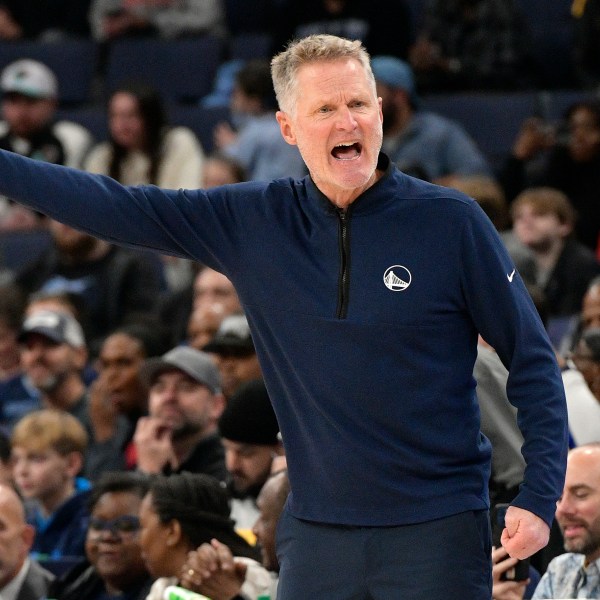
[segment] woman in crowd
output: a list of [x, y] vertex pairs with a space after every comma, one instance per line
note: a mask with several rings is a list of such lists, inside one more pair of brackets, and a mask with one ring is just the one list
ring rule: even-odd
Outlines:
[[[150, 573], [157, 578], [146, 600], [162, 600], [166, 586], [178, 584], [181, 571], [189, 552], [215, 539], [228, 546], [234, 556], [250, 559], [253, 566], [259, 567], [260, 553], [235, 532], [233, 522], [229, 517], [230, 511], [226, 489], [215, 479], [203, 474], [182, 473], [175, 475], [158, 477], [153, 482], [140, 507], [140, 541], [143, 558]], [[265, 581], [268, 591], [269, 577], [265, 570]]]
[[[96, 145], [91, 151], [85, 163], [85, 170], [106, 175], [126, 185], [152, 184], [169, 189], [191, 188], [195, 189], [203, 186], [203, 174], [204, 152], [196, 136], [189, 128], [178, 126], [172, 127], [168, 125], [165, 109], [160, 95], [156, 89], [144, 84], [130, 83], [121, 86], [112, 93], [108, 103], [108, 118], [109, 140]], [[190, 262], [170, 257], [162, 257], [169, 290], [180, 289], [189, 283], [193, 275]]]

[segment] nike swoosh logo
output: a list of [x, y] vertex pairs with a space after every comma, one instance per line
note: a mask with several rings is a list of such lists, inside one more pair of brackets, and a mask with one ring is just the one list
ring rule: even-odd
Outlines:
[[507, 277], [508, 281], [512, 283], [515, 273], [516, 269], [512, 269], [514, 270], [509, 274], [507, 274]]

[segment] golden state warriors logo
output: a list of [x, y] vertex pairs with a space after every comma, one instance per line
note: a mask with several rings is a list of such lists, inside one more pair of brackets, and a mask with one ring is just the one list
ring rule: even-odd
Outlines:
[[388, 268], [385, 272], [383, 278], [383, 282], [388, 289], [395, 292], [406, 290], [410, 285], [412, 278], [410, 271], [406, 267], [399, 265], [395, 265]]

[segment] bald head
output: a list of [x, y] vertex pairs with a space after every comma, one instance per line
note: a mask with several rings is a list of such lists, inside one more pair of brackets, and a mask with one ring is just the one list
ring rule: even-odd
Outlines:
[[567, 463], [566, 478], [563, 493], [557, 504], [556, 518], [563, 534], [565, 551], [584, 554], [589, 563], [600, 558], [600, 442], [577, 447], [569, 452]]
[[25, 514], [22, 502], [16, 493], [10, 486], [0, 484], [0, 589], [8, 584], [19, 572], [32, 546], [34, 537], [34, 528], [25, 522]]

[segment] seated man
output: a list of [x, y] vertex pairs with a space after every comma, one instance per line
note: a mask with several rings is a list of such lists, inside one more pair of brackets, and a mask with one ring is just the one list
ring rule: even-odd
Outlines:
[[572, 449], [568, 456], [565, 485], [563, 493], [557, 504], [556, 519], [563, 534], [566, 553], [553, 559], [533, 595], [533, 599], [584, 598], [600, 598], [600, 443], [597, 442]]
[[[264, 585], [264, 572], [246, 559], [234, 556], [226, 545], [215, 540], [210, 544], [204, 544], [195, 551], [189, 552], [187, 561], [182, 570], [181, 586], [213, 598], [235, 599], [241, 597], [247, 600], [259, 600], [264, 597], [258, 592]], [[253, 529], [261, 549], [262, 565], [271, 574], [270, 598], [276, 599], [279, 565], [275, 550], [275, 535], [278, 522], [290, 490], [287, 471], [283, 470], [272, 475], [263, 486], [257, 500], [259, 515]]]
[[34, 528], [25, 522], [25, 512], [21, 501], [13, 488], [1, 483], [0, 491], [0, 597], [4, 599], [29, 600], [46, 597], [49, 584], [53, 580], [53, 576], [28, 557], [33, 541], [35, 533]]
[[[556, 518], [563, 536], [566, 553], [553, 558], [531, 597], [535, 599], [600, 598], [600, 441], [573, 448], [569, 453], [563, 494], [557, 503]], [[495, 548], [493, 555], [493, 599], [498, 600], [517, 600], [530, 597], [526, 592], [527, 581], [503, 581], [500, 576], [514, 567], [517, 561], [509, 557], [503, 548]]]

